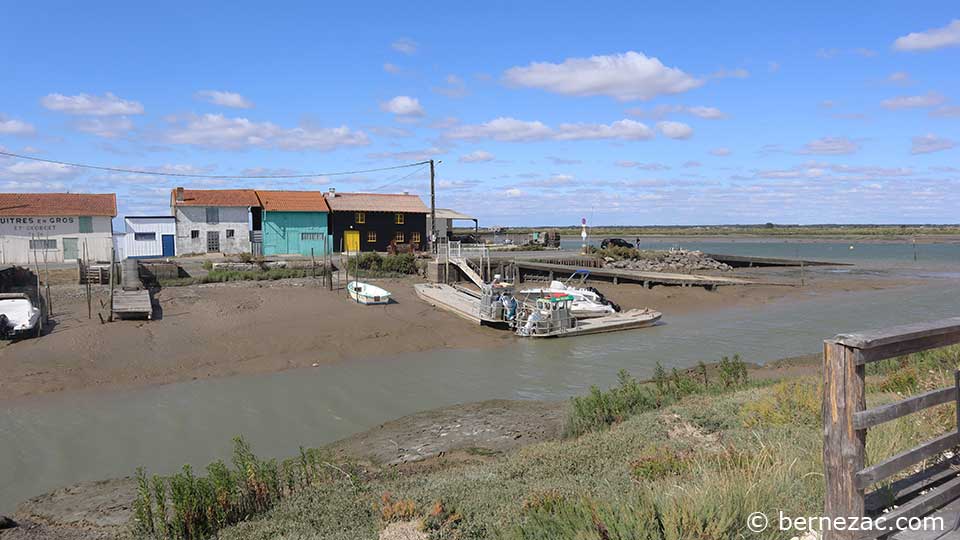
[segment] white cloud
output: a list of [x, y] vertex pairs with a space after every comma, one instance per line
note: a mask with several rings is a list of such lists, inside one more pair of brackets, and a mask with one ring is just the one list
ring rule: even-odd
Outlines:
[[507, 83], [517, 86], [539, 88], [565, 95], [583, 96], [606, 95], [621, 101], [648, 100], [660, 95], [677, 94], [701, 86], [703, 82], [677, 68], [667, 67], [658, 59], [633, 51], [620, 54], [567, 59], [562, 63], [536, 62], [524, 67], [513, 67], [505, 72], [504, 77]]
[[213, 104], [230, 108], [249, 109], [254, 107], [254, 103], [237, 93], [225, 91], [209, 90], [203, 90], [196, 93], [195, 97], [200, 100]]
[[722, 157], [731, 155], [732, 152], [729, 148], [723, 147], [711, 149], [709, 153], [712, 155]]
[[407, 96], [397, 96], [387, 101], [380, 104], [381, 110], [400, 116], [423, 116], [425, 112], [418, 99]]
[[672, 121], [661, 121], [656, 124], [657, 129], [665, 136], [672, 139], [689, 139], [693, 134], [693, 129], [688, 125], [684, 123]]
[[909, 96], [900, 96], [888, 99], [882, 101], [881, 105], [885, 108], [892, 110], [911, 108], [924, 108], [938, 106], [946, 101], [944, 96], [935, 92], [931, 92], [925, 95]]
[[926, 134], [928, 135], [913, 137], [912, 142], [911, 154], [916, 154], [931, 153], [951, 149], [956, 146], [956, 142], [950, 139], [944, 138], [931, 134]]
[[400, 38], [392, 43], [391, 46], [393, 49], [404, 54], [408, 55], [412, 55], [416, 53], [418, 48], [418, 44], [410, 38]]
[[635, 168], [643, 170], [668, 170], [671, 168], [665, 164], [654, 162], [642, 162], [623, 160], [615, 161], [615, 165], [627, 168]]
[[853, 154], [859, 150], [859, 144], [845, 137], [826, 137], [809, 142], [805, 145], [800, 153], [807, 154], [830, 155], [838, 155]]
[[540, 140], [548, 138], [552, 135], [552, 130], [544, 124], [538, 121], [523, 121], [507, 117], [500, 117], [479, 125], [465, 125], [456, 127], [447, 132], [446, 137], [453, 139], [491, 139], [510, 142]]
[[694, 168], [701, 167], [702, 163], [698, 161], [694, 161], [690, 160], [692, 161], [686, 161], [682, 166], [685, 168]]
[[719, 79], [726, 78], [737, 78], [739, 79], [748, 78], [750, 75], [749, 71], [743, 68], [738, 68], [730, 70], [723, 68], [721, 69], [711, 74], [710, 77]]
[[515, 188], [511, 188], [504, 191], [504, 194], [509, 197], [519, 197], [523, 195], [524, 193], [519, 189]]
[[165, 136], [168, 142], [178, 144], [185, 144], [209, 148], [230, 149], [240, 149], [252, 147], [267, 148], [276, 148], [284, 150], [310, 150], [327, 151], [346, 146], [361, 146], [369, 144], [369, 139], [363, 131], [355, 131], [345, 126], [333, 128], [300, 127], [294, 128], [284, 128], [269, 122], [255, 122], [245, 118], [232, 118], [217, 114], [205, 114], [174, 125]]
[[110, 118], [102, 118], [96, 117], [83, 119], [76, 122], [74, 126], [77, 130], [106, 138], [115, 138], [125, 134], [132, 130], [134, 126], [133, 122], [126, 116]]
[[78, 169], [65, 165], [51, 163], [32, 161], [16, 161], [0, 168], [0, 175], [14, 178], [14, 182], [32, 182], [36, 183], [61, 181], [78, 175]]
[[468, 140], [489, 139], [508, 142], [520, 142], [544, 140], [554, 140], [565, 141], [615, 139], [620, 140], [643, 140], [653, 138], [654, 132], [643, 123], [627, 119], [616, 121], [610, 124], [564, 123], [554, 129], [539, 121], [524, 121], [506, 117], [501, 117], [482, 124], [458, 126], [448, 131], [445, 136], [450, 139], [464, 139]]
[[581, 164], [582, 160], [569, 158], [554, 156], [547, 156], [546, 159], [550, 160], [553, 164], [558, 165], [570, 165]]
[[33, 135], [36, 131], [34, 126], [26, 122], [20, 120], [9, 118], [1, 114], [0, 115], [0, 134], [7, 135]]
[[367, 155], [372, 159], [387, 159], [399, 161], [426, 161], [436, 156], [444, 154], [446, 150], [433, 146], [425, 149], [405, 151], [372, 153]]
[[383, 70], [388, 73], [395, 74], [399, 73], [402, 69], [400, 67], [394, 64], [390, 63], [383, 63]]
[[934, 110], [930, 112], [930, 116], [942, 118], [953, 118], [960, 117], [960, 106], [952, 105], [945, 105]]
[[478, 150], [459, 157], [459, 162], [464, 163], [470, 163], [487, 162], [491, 161], [495, 159], [494, 155], [486, 151]]
[[466, 96], [469, 93], [464, 80], [455, 74], [450, 74], [445, 79], [445, 86], [434, 87], [433, 90], [442, 95], [453, 98], [458, 98]]
[[113, 94], [108, 92], [103, 97], [85, 94], [70, 96], [56, 93], [45, 96], [41, 99], [41, 103], [45, 108], [55, 111], [78, 115], [103, 116], [132, 115], [142, 114], [144, 110], [143, 105], [139, 102], [122, 99]]
[[651, 129], [644, 124], [633, 120], [625, 119], [608, 124], [587, 124], [583, 123], [571, 124], [560, 124], [554, 137], [557, 140], [615, 139], [626, 140], [644, 140], [653, 138], [654, 134]]
[[887, 78], [887, 81], [894, 83], [904, 84], [910, 81], [910, 74], [906, 72], [901, 71], [891, 73]]
[[659, 105], [649, 110], [645, 110], [639, 107], [631, 108], [626, 111], [628, 115], [639, 117], [662, 118], [673, 113], [686, 113], [700, 118], [714, 120], [727, 118], [726, 114], [717, 108], [713, 107], [701, 106], [667, 105]]
[[894, 49], [904, 51], [920, 51], [931, 50], [953, 46], [960, 46], [960, 19], [954, 19], [947, 26], [920, 32], [911, 33], [896, 39], [893, 45]]

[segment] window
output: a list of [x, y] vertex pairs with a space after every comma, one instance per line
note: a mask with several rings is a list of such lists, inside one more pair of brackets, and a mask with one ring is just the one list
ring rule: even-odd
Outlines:
[[234, 238], [235, 234], [235, 230], [233, 229], [227, 229], [226, 232], [226, 238]]
[[134, 232], [134, 241], [156, 241], [156, 233], [152, 232]]
[[57, 250], [57, 241], [54, 239], [31, 239], [29, 242], [29, 248], [32, 250]]
[[395, 242], [399, 243], [403, 243], [405, 240], [404, 232], [400, 231], [396, 231], [394, 237]]
[[206, 224], [219, 224], [219, 208], [215, 207], [206, 207]]
[[401, 225], [405, 223], [405, 218], [404, 214], [400, 213], [396, 213], [395, 216], [395, 224]]
[[198, 230], [192, 230], [191, 229], [190, 234], [191, 239], [199, 239], [200, 235], [200, 231]]
[[358, 224], [364, 224], [366, 223], [365, 218], [365, 213], [363, 212], [356, 212], [355, 215], [355, 223]]
[[370, 243], [376, 243], [377, 241], [377, 236], [376, 231], [368, 231], [367, 236], [367, 242]]
[[419, 232], [413, 232], [411, 236], [411, 241], [414, 243], [419, 244], [421, 241], [421, 236]]
[[78, 220], [79, 230], [80, 233], [93, 233], [92, 216], [79, 216]]
[[301, 235], [301, 240], [323, 240], [324, 234], [316, 232], [302, 232]]

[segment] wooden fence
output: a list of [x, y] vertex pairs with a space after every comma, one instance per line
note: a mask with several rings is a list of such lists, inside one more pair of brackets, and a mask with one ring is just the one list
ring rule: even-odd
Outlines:
[[[824, 342], [824, 383], [823, 416], [824, 428], [825, 516], [832, 518], [869, 515], [893, 504], [899, 505], [884, 515], [886, 524], [893, 527], [899, 518], [920, 517], [960, 497], [960, 476], [945, 462], [925, 469], [865, 495], [868, 488], [926, 460], [939, 457], [943, 452], [960, 445], [960, 424], [957, 429], [865, 468], [865, 446], [867, 431], [872, 427], [943, 403], [956, 402], [960, 419], [960, 376], [955, 375], [955, 386], [928, 392], [867, 410], [865, 404], [865, 368], [868, 363], [960, 343], [960, 317], [935, 322], [903, 326], [865, 333], [839, 335]], [[853, 531], [825, 531], [823, 540], [862, 538], [878, 536]]]

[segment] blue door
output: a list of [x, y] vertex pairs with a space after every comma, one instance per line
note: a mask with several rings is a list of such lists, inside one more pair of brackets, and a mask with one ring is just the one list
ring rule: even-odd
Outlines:
[[162, 257], [171, 257], [175, 255], [175, 239], [174, 235], [162, 235]]

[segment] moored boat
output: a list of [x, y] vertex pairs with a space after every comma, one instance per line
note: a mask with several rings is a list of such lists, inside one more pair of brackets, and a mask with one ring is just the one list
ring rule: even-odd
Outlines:
[[379, 287], [370, 284], [359, 282], [351, 281], [347, 287], [350, 297], [360, 304], [387, 304], [390, 300], [391, 293]]

